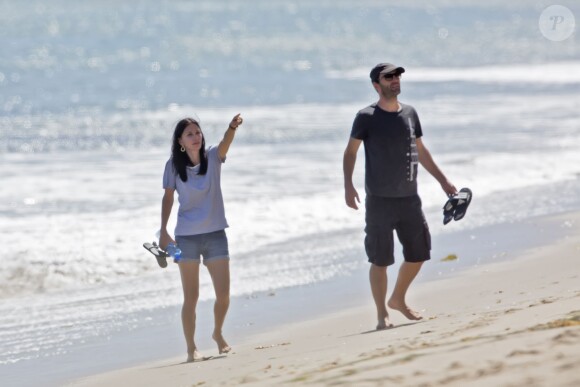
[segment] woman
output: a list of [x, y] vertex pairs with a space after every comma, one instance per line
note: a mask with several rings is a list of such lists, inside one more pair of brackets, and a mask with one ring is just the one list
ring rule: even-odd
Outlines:
[[165, 247], [170, 243], [175, 243], [167, 231], [167, 224], [174, 201], [174, 191], [178, 192], [179, 209], [175, 231], [175, 240], [182, 253], [179, 265], [184, 296], [182, 311], [182, 323], [187, 346], [188, 362], [203, 359], [197, 349], [194, 339], [196, 314], [195, 310], [199, 295], [199, 267], [201, 255], [211, 276], [216, 296], [214, 308], [214, 329], [212, 337], [217, 343], [219, 354], [232, 351], [222, 335], [222, 328], [229, 305], [229, 287], [230, 289], [228, 244], [225, 228], [229, 226], [226, 221], [220, 183], [221, 165], [226, 160], [226, 155], [235, 135], [237, 128], [243, 121], [238, 113], [231, 121], [227, 130], [218, 146], [205, 149], [205, 140], [199, 124], [196, 120], [189, 118], [182, 119], [176, 126], [173, 136], [172, 156], [166, 163], [163, 180], [164, 195], [162, 200], [160, 246]]

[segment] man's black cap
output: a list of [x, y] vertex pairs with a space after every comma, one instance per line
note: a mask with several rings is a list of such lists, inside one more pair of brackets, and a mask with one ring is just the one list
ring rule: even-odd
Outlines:
[[371, 80], [378, 83], [380, 75], [386, 74], [394, 72], [397, 74], [401, 74], [405, 72], [405, 68], [389, 63], [379, 63], [371, 70], [370, 75]]

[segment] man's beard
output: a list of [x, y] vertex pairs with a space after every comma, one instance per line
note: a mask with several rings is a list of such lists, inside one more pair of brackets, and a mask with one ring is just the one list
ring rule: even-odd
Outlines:
[[388, 86], [380, 85], [383, 96], [388, 99], [391, 98], [395, 97], [399, 95], [401, 90], [400, 89], [400, 84], [397, 88], [396, 86], [394, 91], [390, 86]]

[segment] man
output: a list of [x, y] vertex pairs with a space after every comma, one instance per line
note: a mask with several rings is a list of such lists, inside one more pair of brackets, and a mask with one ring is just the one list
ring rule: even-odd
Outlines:
[[[377, 330], [392, 327], [386, 305], [412, 320], [419, 320], [423, 317], [407, 305], [405, 299], [408, 288], [418, 273], [424, 261], [429, 260], [431, 247], [430, 234], [422, 209], [417, 190], [417, 167], [419, 162], [439, 183], [447, 195], [457, 194], [457, 190], [437, 166], [421, 138], [423, 133], [417, 113], [413, 107], [399, 102], [398, 97], [401, 90], [401, 76], [406, 69], [387, 63], [382, 63], [375, 66], [370, 73], [372, 84], [379, 96], [379, 101], [359, 111], [354, 121], [349, 141], [344, 154], [343, 165], [345, 185], [345, 199], [348, 206], [356, 210], [360, 199], [352, 181], [352, 177], [360, 144], [364, 141], [365, 157], [366, 225], [365, 249], [371, 266], [369, 276], [372, 293], [376, 305], [378, 321]], [[387, 266], [394, 264], [394, 243], [393, 230], [396, 230], [398, 238], [403, 247], [404, 262], [402, 263], [393, 293], [387, 302]]]

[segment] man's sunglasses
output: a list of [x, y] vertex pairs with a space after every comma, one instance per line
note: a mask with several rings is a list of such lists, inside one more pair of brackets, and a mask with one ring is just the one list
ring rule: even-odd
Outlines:
[[390, 73], [388, 74], [384, 74], [383, 77], [385, 80], [389, 80], [389, 81], [396, 77], [396, 78], [400, 78], [401, 77], [401, 73]]

